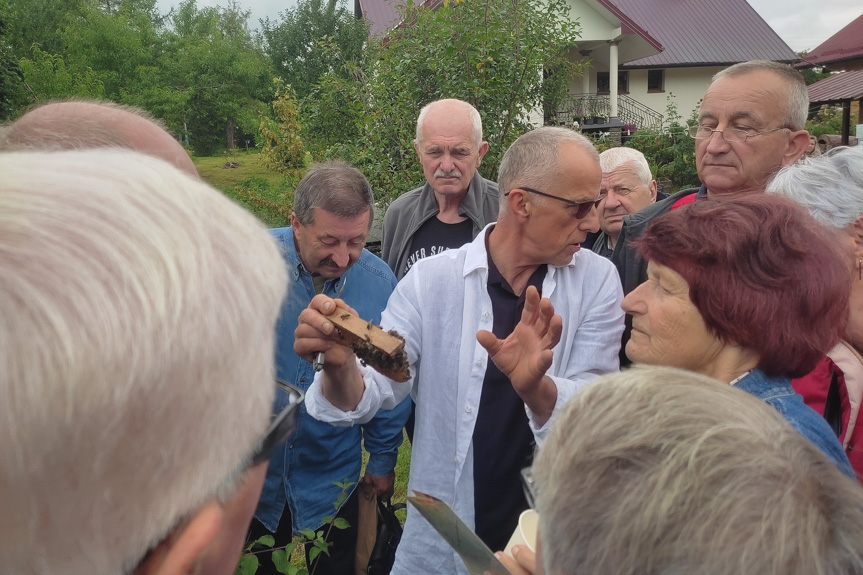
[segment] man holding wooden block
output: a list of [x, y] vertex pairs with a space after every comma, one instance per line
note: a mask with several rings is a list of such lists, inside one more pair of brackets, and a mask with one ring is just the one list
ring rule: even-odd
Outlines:
[[[426, 493], [444, 501], [493, 549], [502, 549], [527, 505], [520, 482], [520, 470], [531, 463], [534, 445], [547, 434], [552, 418], [572, 395], [596, 375], [618, 369], [619, 338], [623, 328], [622, 293], [615, 269], [608, 260], [579, 247], [588, 232], [598, 230], [597, 207], [602, 176], [596, 150], [588, 140], [569, 129], [541, 127], [520, 137], [506, 152], [499, 170], [500, 210], [498, 223], [488, 225], [472, 243], [418, 261], [398, 284], [382, 315], [382, 329], [397, 331], [404, 339], [410, 378], [401, 383], [360, 364], [328, 315], [338, 311], [338, 301], [318, 295], [300, 316], [293, 349], [305, 359], [325, 350], [327, 362], [306, 396], [310, 415], [338, 425], [352, 425], [369, 420], [380, 410], [395, 407], [411, 392], [417, 407], [409, 490]], [[466, 567], [439, 535], [416, 513], [409, 511], [393, 574], [467, 574]]]

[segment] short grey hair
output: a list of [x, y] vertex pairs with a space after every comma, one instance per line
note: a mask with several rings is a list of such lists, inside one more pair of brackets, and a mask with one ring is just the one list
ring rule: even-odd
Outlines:
[[620, 146], [610, 148], [599, 154], [599, 160], [601, 169], [604, 175], [624, 166], [630, 168], [638, 178], [642, 184], [649, 185], [653, 178], [648, 161], [642, 152], [631, 148]]
[[[751, 74], [757, 74], [765, 72], [770, 72], [779, 76], [785, 84], [788, 99], [784, 102], [786, 118], [784, 123], [794, 130], [804, 130], [808, 114], [809, 102], [808, 91], [805, 81], [802, 75], [790, 65], [767, 60], [754, 60], [736, 64], [718, 72], [713, 77], [712, 82], [724, 77], [738, 77]], [[765, 104], [775, 104], [773, 101]]]
[[[568, 128], [544, 126], [527, 132], [514, 141], [503, 155], [498, 172], [498, 181], [500, 197], [500, 216], [507, 211], [506, 194], [519, 186], [548, 187], [554, 182], [560, 167], [559, 146], [565, 142], [574, 142], [599, 163], [599, 155], [591, 140]], [[533, 200], [538, 204], [545, 200], [539, 196]]]
[[443, 103], [450, 105], [454, 105], [463, 109], [463, 112], [467, 114], [471, 123], [472, 135], [478, 148], [482, 144], [483, 134], [482, 121], [481, 116], [476, 108], [469, 103], [458, 99], [445, 99], [431, 102], [425, 105], [421, 110], [417, 119], [415, 139], [417, 143], [422, 141], [423, 133], [423, 127], [426, 117], [431, 109]]
[[863, 146], [834, 148], [820, 157], [802, 158], [796, 163], [786, 167], [779, 171], [768, 184], [766, 192], [783, 195], [803, 206], [821, 223], [840, 229], [846, 228], [863, 214]]
[[0, 155], [0, 390], [0, 552], [4, 572], [52, 575], [115, 575], [128, 572], [181, 522], [207, 501], [232, 495], [266, 428], [274, 396], [274, 329], [287, 284], [286, 268], [272, 235], [256, 218], [211, 187], [159, 159], [129, 150], [7, 152]]
[[358, 169], [340, 160], [331, 160], [326, 162], [312, 166], [298, 184], [294, 193], [293, 211], [302, 225], [306, 226], [314, 224], [314, 209], [319, 208], [342, 218], [355, 218], [369, 211], [369, 226], [374, 219], [374, 198], [370, 183]]
[[641, 367], [599, 378], [570, 401], [560, 413], [536, 459], [534, 474], [538, 491], [537, 507], [545, 573], [665, 574], [754, 575], [800, 573], [860, 573], [863, 566], [863, 491], [765, 402], [731, 386], [681, 369]]
[[136, 145], [132, 141], [128, 130], [118, 129], [116, 125], [105, 121], [101, 117], [91, 114], [64, 114], [61, 123], [52, 114], [42, 114], [37, 111], [41, 109], [50, 110], [58, 105], [79, 106], [97, 106], [109, 110], [131, 114], [151, 123], [167, 132], [167, 127], [164, 122], [143, 109], [132, 106], [119, 104], [110, 101], [94, 100], [73, 99], [69, 100], [44, 102], [30, 108], [16, 120], [7, 125], [0, 133], [0, 151], [85, 149], [113, 147], [135, 149]]

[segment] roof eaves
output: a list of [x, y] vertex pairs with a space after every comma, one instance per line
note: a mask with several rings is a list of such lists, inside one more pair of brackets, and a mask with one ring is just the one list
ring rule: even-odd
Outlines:
[[626, 32], [631, 31], [635, 33], [642, 38], [655, 49], [660, 52], [663, 50], [662, 44], [634, 21], [609, 0], [598, 0], [600, 4], [617, 17], [622, 23], [622, 31]]

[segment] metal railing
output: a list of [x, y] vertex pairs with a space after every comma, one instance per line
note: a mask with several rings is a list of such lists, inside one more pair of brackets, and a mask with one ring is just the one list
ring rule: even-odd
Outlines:
[[[583, 126], [586, 120], [590, 123], [594, 123], [595, 118], [600, 123], [607, 123], [610, 113], [610, 100], [608, 95], [586, 94], [570, 94], [565, 101], [547, 116], [546, 121], [551, 124], [573, 126], [576, 122]], [[626, 95], [618, 95], [618, 119], [625, 125], [634, 125], [637, 129], [655, 129], [659, 131], [662, 127], [663, 115]]]

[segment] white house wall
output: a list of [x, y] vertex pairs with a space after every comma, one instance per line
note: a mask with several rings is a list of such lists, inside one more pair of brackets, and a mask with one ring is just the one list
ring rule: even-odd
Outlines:
[[[678, 113], [684, 121], [688, 120], [692, 112], [697, 108], [707, 89], [714, 74], [723, 69], [722, 65], [709, 67], [675, 68], [666, 68], [664, 74], [664, 92], [648, 93], [647, 88], [647, 81], [648, 69], [629, 70], [629, 97], [665, 115], [668, 102], [669, 93], [674, 95], [673, 100], [677, 107]], [[595, 71], [593, 84], [595, 88]]]
[[[629, 92], [627, 96], [664, 115], [668, 104], [668, 96], [672, 93], [680, 116], [684, 122], [688, 120], [693, 110], [697, 108], [709, 85], [713, 75], [723, 69], [723, 66], [712, 66], [708, 67], [674, 68], [666, 68], [664, 75], [664, 92], [648, 93], [647, 88], [647, 69], [629, 70]], [[584, 93], [582, 77], [573, 77], [570, 81], [569, 87], [570, 93], [577, 94]], [[587, 71], [590, 83], [589, 93], [596, 94], [596, 74], [597, 70], [592, 64]], [[600, 72], [608, 72], [607, 68], [601, 68]]]
[[609, 22], [592, 7], [582, 0], [569, 0], [570, 8], [570, 16], [573, 20], [577, 19], [580, 25], [580, 37], [578, 42], [605, 41], [614, 39], [620, 35], [620, 22]]

